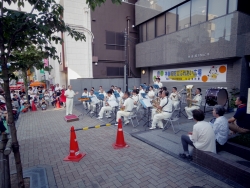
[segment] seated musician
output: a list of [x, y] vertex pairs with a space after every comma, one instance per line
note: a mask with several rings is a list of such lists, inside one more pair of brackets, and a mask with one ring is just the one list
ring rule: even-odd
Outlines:
[[119, 87], [117, 87], [117, 90], [116, 90], [120, 97], [118, 97], [118, 101], [120, 101], [122, 98], [124, 94], [121, 90], [121, 88]]
[[192, 111], [196, 109], [200, 109], [201, 102], [202, 100], [201, 93], [201, 89], [199, 88], [197, 88], [195, 94], [196, 94], [194, 98], [193, 99], [189, 98], [186, 99], [192, 103], [192, 106], [190, 107], [185, 107], [185, 110], [189, 120], [192, 120], [193, 119], [192, 112]]
[[177, 91], [177, 88], [175, 87], [172, 88], [172, 93], [170, 94], [170, 98], [172, 101], [174, 109], [177, 109], [179, 107], [180, 99], [181, 97]]
[[164, 91], [162, 93], [162, 99], [159, 106], [158, 104], [156, 107], [156, 108], [161, 111], [160, 113], [156, 113], [153, 118], [153, 121], [151, 127], [148, 129], [156, 129], [156, 125], [157, 126], [161, 129], [163, 129], [163, 125], [162, 120], [166, 118], [170, 118], [172, 114], [172, 102], [168, 97], [168, 93]]
[[141, 94], [141, 93], [145, 93], [145, 92], [142, 86], [140, 84], [139, 89], [139, 100], [143, 99], [142, 95]]
[[99, 94], [103, 88], [101, 87], [103, 86], [99, 86], [99, 92], [98, 90]]
[[110, 115], [110, 110], [111, 112], [112, 108], [109, 104], [108, 102], [110, 101], [114, 101], [116, 100], [114, 96], [111, 91], [108, 91], [107, 94], [106, 98], [104, 102], [105, 104], [101, 109], [99, 113], [99, 115], [97, 119], [102, 119], [103, 117], [104, 112], [106, 112], [106, 117], [108, 118], [112, 117]]
[[149, 99], [151, 99], [151, 100], [155, 98], [155, 93], [152, 86], [150, 86], [149, 89], [149, 91], [147, 95], [148, 95]]
[[247, 109], [247, 101], [246, 97], [242, 96], [239, 97], [238, 96], [235, 102], [235, 105], [239, 106], [238, 107], [236, 112], [235, 115], [228, 120], [229, 125], [229, 129], [235, 133], [249, 133], [250, 131], [250, 115], [246, 113]]
[[163, 84], [160, 82], [160, 78], [156, 78], [154, 84], [158, 85], [160, 89], [161, 87], [162, 89]]
[[88, 109], [92, 111], [91, 112], [89, 112], [93, 114], [96, 108], [96, 102], [93, 101], [93, 98], [97, 98], [95, 94], [94, 95], [94, 90], [91, 90], [89, 94], [89, 97], [91, 97], [91, 102], [89, 102], [89, 104]]
[[128, 117], [130, 113], [133, 109], [134, 105], [134, 102], [132, 98], [130, 98], [130, 93], [127, 91], [126, 91], [123, 96], [124, 102], [125, 103], [121, 106], [121, 110], [117, 112], [116, 123], [115, 125], [118, 125], [118, 121], [123, 115], [124, 119], [124, 123], [127, 124], [129, 123], [128, 118]]
[[132, 93], [132, 98], [134, 102], [134, 108], [137, 107], [139, 100], [139, 98], [137, 90], [133, 90]]
[[[156, 104], [152, 103], [154, 107], [155, 107], [160, 104], [160, 103], [162, 99], [162, 91], [159, 91], [158, 95], [159, 96], [155, 98], [153, 102], [156, 102]], [[157, 108], [153, 108], [151, 114], [151, 118], [153, 121], [153, 118], [156, 113]]]
[[[89, 95], [88, 90], [87, 92], [87, 88], [84, 88], [84, 90], [82, 94], [82, 97], [88, 97]], [[86, 111], [89, 107], [89, 102], [83, 101], [83, 105]]]
[[229, 129], [228, 124], [228, 120], [224, 117], [225, 109], [222, 105], [217, 105], [213, 107], [212, 115], [213, 114], [214, 118], [215, 116], [214, 122], [209, 121], [212, 126], [213, 130], [215, 134], [216, 142], [216, 149], [218, 153], [221, 149], [221, 146], [225, 144], [227, 142], [228, 138]]

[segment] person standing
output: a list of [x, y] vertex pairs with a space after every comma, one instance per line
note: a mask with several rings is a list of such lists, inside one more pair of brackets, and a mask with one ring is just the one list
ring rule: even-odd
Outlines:
[[73, 100], [74, 96], [78, 94], [78, 92], [75, 93], [72, 89], [72, 87], [70, 84], [68, 87], [68, 90], [66, 90], [64, 95], [66, 96], [66, 115], [71, 115], [73, 110]]
[[63, 104], [64, 109], [66, 106], [66, 98], [64, 94], [65, 94], [65, 86], [63, 85], [61, 90], [60, 101], [60, 102], [64, 103]]

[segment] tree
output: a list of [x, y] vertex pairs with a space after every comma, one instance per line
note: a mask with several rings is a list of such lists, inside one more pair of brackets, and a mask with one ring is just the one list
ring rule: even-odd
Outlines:
[[24, 49], [20, 50], [14, 50], [11, 57], [10, 58], [11, 62], [12, 62], [10, 67], [11, 71], [21, 70], [22, 72], [25, 87], [26, 97], [28, 100], [28, 88], [27, 71], [33, 68], [34, 67], [39, 70], [42, 69], [49, 71], [53, 68], [51, 67], [44, 67], [43, 59], [46, 58], [47, 58], [45, 54], [41, 49], [37, 49], [36, 46], [32, 45], [28, 46], [27, 45]]
[[[13, 55], [13, 50], [18, 50], [23, 49], [31, 43], [44, 50], [46, 56], [60, 60], [56, 53], [56, 48], [52, 46], [52, 42], [59, 43], [63, 42], [62, 38], [52, 35], [57, 32], [64, 32], [66, 33], [76, 40], [85, 40], [85, 34], [78, 32], [66, 25], [62, 19], [63, 7], [54, 0], [26, 0], [25, 2], [30, 4], [33, 8], [29, 13], [18, 11], [10, 10], [5, 7], [6, 3], [10, 4], [17, 3], [19, 7], [24, 6], [24, 0], [0, 0], [0, 64], [2, 68], [2, 75], [4, 83], [4, 87], [8, 117], [8, 126], [9, 124], [13, 144], [12, 147], [14, 155], [17, 173], [18, 187], [24, 187], [22, 167], [19, 149], [19, 144], [17, 138], [15, 124], [12, 111], [9, 84], [10, 71], [7, 67], [7, 63]], [[99, 6], [107, 0], [85, 0], [93, 10], [97, 6]], [[122, 0], [112, 0], [113, 3], [120, 3]], [[33, 12], [38, 12], [37, 14]]]

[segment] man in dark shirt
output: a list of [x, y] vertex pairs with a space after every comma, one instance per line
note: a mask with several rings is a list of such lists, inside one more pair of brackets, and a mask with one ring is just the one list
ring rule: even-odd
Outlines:
[[247, 109], [247, 104], [246, 106], [247, 101], [246, 97], [242, 96], [239, 97], [238, 96], [235, 102], [235, 103], [238, 107], [236, 112], [235, 115], [228, 120], [229, 125], [229, 129], [234, 132], [237, 133], [246, 133], [250, 132], [250, 115], [246, 113]]

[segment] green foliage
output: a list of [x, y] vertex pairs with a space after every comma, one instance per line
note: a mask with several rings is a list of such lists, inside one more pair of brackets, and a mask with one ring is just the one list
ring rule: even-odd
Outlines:
[[[26, 71], [34, 67], [39, 70], [44, 68], [44, 66], [43, 59], [47, 57], [46, 56], [44, 52], [39, 49], [35, 48], [37, 47], [33, 45], [31, 45], [26, 47], [22, 50], [14, 50], [10, 59], [13, 63], [12, 63], [10, 68], [12, 71], [19, 70]], [[52, 67], [47, 68], [46, 66], [47, 69], [52, 68]]]
[[239, 136], [237, 136], [233, 138], [229, 139], [229, 141], [230, 141], [237, 144], [250, 148], [250, 133], [246, 134], [243, 134]]
[[[99, 6], [107, 1], [105, 0], [86, 0], [86, 2], [93, 11], [97, 6]], [[112, 3], [119, 4], [121, 4], [121, 0], [112, 0]]]
[[233, 108], [237, 108], [236, 104], [235, 106], [235, 101], [238, 96], [239, 96], [240, 92], [240, 90], [238, 89], [239, 88], [233, 87], [231, 91], [229, 93], [231, 94], [230, 99], [230, 107]]

